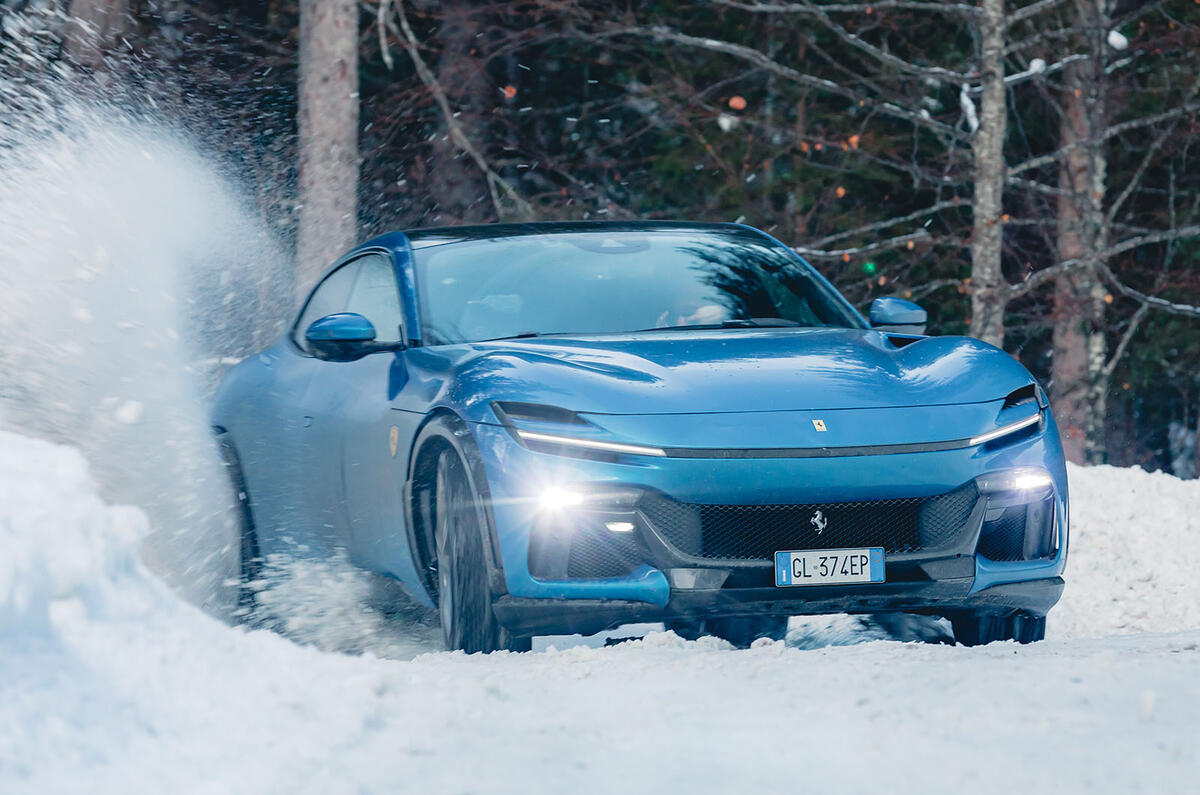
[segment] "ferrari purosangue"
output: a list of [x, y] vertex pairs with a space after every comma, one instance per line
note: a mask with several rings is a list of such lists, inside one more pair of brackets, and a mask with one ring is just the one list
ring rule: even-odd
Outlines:
[[1062, 589], [1067, 540], [1067, 482], [1058, 433], [1042, 389], [1014, 357], [973, 338], [924, 336], [925, 311], [905, 300], [878, 298], [865, 319], [826, 280], [781, 242], [745, 226], [647, 222], [523, 224], [432, 229], [384, 235], [349, 252], [320, 280], [282, 340], [229, 371], [216, 399], [213, 423], [243, 503], [242, 572], [251, 580], [265, 556], [344, 548], [357, 565], [397, 578], [418, 599], [438, 606], [448, 647], [476, 651], [527, 648], [533, 634], [589, 633], [631, 622], [660, 621], [683, 634], [713, 633], [741, 646], [759, 637], [781, 637], [792, 614], [909, 612], [948, 618], [960, 643], [1039, 640]]

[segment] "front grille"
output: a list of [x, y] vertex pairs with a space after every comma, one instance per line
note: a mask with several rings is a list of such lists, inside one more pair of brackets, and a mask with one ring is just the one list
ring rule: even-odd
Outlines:
[[590, 528], [577, 533], [572, 540], [567, 566], [567, 578], [608, 578], [628, 575], [645, 562], [647, 552], [634, 533], [614, 533], [603, 528], [595, 529]]
[[808, 504], [724, 505], [680, 503], [659, 495], [644, 497], [638, 508], [669, 543], [688, 555], [710, 559], [765, 560], [782, 550], [881, 547], [888, 553], [912, 552], [941, 547], [951, 543], [965, 524], [979, 496], [973, 483], [949, 493], [933, 497]]
[[997, 518], [983, 523], [977, 550], [980, 555], [993, 561], [1006, 562], [1050, 558], [1057, 552], [1053, 545], [1054, 509], [1052, 498], [1048, 498], [1039, 502], [1005, 508]]
[[613, 533], [603, 525], [604, 516], [582, 513], [574, 518], [568, 515], [544, 517], [535, 523], [531, 537], [528, 557], [530, 573], [537, 578], [550, 580], [625, 577], [649, 560], [649, 553], [638, 533]]
[[1022, 560], [1026, 526], [1026, 510], [1025, 505], [1007, 508], [999, 519], [984, 523], [977, 551], [990, 560], [1004, 562]]

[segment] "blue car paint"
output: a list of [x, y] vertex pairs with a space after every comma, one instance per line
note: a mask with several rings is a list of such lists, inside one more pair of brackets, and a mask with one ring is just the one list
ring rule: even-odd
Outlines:
[[906, 300], [894, 297], [882, 297], [875, 300], [871, 305], [869, 314], [872, 325], [915, 325], [924, 326], [927, 321], [927, 311], [919, 305]]
[[366, 342], [376, 339], [376, 330], [370, 321], [360, 315], [352, 313], [337, 313], [319, 319], [312, 323], [304, 332], [307, 339], [311, 341], [343, 341]]
[[[396, 265], [409, 348], [346, 362], [324, 362], [303, 354], [286, 334], [274, 347], [234, 367], [220, 386], [212, 422], [229, 433], [240, 451], [264, 555], [347, 548], [355, 563], [397, 577], [417, 598], [429, 603], [404, 524], [403, 486], [420, 429], [433, 412], [447, 411], [467, 422], [488, 478], [505, 582], [510, 595], [537, 598], [627, 599], [662, 606], [671, 593], [664, 573], [651, 569], [607, 580], [540, 581], [529, 574], [527, 555], [534, 498], [542, 485], [609, 483], [656, 489], [685, 501], [774, 503], [926, 496], [946, 492], [981, 474], [1015, 466], [1041, 466], [1053, 475], [1060, 546], [1051, 561], [998, 563], [977, 557], [974, 592], [998, 584], [1061, 576], [1067, 554], [1067, 481], [1058, 431], [1048, 410], [1045, 429], [1012, 445], [868, 457], [752, 459], [662, 459], [628, 456], [612, 463], [532, 452], [517, 442], [492, 410], [494, 400], [556, 405], [579, 412], [593, 423], [598, 439], [683, 447], [835, 446], [963, 439], [1019, 419], [1028, 406], [1001, 411], [1003, 396], [1033, 380], [1015, 359], [986, 343], [964, 338], [929, 338], [897, 348], [885, 334], [865, 328], [704, 330], [560, 337], [421, 347], [416, 277], [407, 236], [393, 232], [356, 248], [330, 269], [368, 251], [386, 252]], [[819, 413], [829, 429], [818, 437], [811, 421]], [[388, 449], [393, 426], [399, 439], [395, 456]]]

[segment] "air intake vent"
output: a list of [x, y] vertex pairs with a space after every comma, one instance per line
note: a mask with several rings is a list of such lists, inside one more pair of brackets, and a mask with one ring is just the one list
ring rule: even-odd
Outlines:
[[1037, 398], [1037, 388], [1035, 384], [1029, 384], [1011, 392], [1005, 399], [1005, 403], [1001, 410], [1036, 402]]
[[491, 405], [503, 422], [508, 420], [542, 422], [573, 425], [585, 425], [589, 424], [572, 411], [550, 405], [516, 402], [496, 402]]

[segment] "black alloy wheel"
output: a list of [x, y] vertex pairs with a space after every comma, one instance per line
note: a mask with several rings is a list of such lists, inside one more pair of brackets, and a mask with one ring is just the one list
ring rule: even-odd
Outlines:
[[442, 453], [438, 461], [434, 504], [438, 602], [445, 643], [448, 649], [487, 653], [500, 650], [527, 651], [531, 648], [531, 638], [514, 637], [497, 620], [492, 609], [488, 569], [483, 544], [483, 531], [487, 526], [485, 512], [470, 483], [463, 463], [456, 453], [448, 450]]

